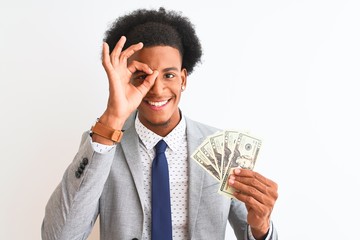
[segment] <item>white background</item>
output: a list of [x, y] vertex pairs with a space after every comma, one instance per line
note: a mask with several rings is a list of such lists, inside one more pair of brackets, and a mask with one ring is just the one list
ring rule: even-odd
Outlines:
[[[82, 132], [88, 129], [105, 108], [107, 97], [107, 81], [100, 62], [101, 45], [104, 32], [115, 18], [138, 7], [158, 7], [163, 6], [182, 11], [195, 25], [204, 50], [203, 61], [189, 78], [187, 88], [182, 97], [181, 108], [188, 117], [222, 128], [236, 128], [249, 131], [262, 139], [263, 143], [255, 170], [279, 183], [279, 198], [275, 206], [272, 217], [281, 239], [356, 239], [359, 235], [359, 150], [359, 129], [360, 31], [360, 2], [355, 0], [259, 1], [150, 1], [114, 1], [66, 0], [58, 1], [34, 0], [28, 1], [0, 0], [0, 132], [1, 136], [0, 201], [0, 239], [40, 239], [40, 229], [46, 203], [77, 150]], [[226, 239], [236, 239], [228, 226]]]

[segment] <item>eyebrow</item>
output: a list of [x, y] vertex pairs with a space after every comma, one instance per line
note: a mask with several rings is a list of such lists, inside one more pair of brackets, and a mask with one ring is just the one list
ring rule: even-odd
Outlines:
[[178, 71], [180, 70], [176, 67], [168, 67], [170, 68], [166, 68], [162, 71], [166, 72], [169, 71]]
[[[171, 67], [163, 69], [162, 73], [163, 72], [174, 71], [178, 71], [180, 70], [176, 67]], [[137, 70], [132, 74], [135, 75], [145, 73], [145, 72], [138, 70]]]

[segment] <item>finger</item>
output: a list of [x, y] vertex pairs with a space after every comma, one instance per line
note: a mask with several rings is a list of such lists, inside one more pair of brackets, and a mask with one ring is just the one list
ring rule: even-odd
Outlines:
[[111, 54], [111, 61], [113, 65], [115, 65], [117, 64], [119, 60], [119, 55], [120, 57], [123, 48], [126, 41], [126, 37], [124, 36], [122, 36], [117, 43], [114, 48]]
[[268, 196], [275, 201], [278, 197], [278, 187], [276, 183], [264, 177], [258, 173], [249, 170], [241, 169], [237, 169], [233, 172], [235, 173], [229, 177], [235, 179], [232, 181], [235, 181], [256, 189], [263, 194]]
[[121, 53], [120, 58], [119, 60], [124, 64], [126, 64], [128, 59], [129, 58], [137, 51], [138, 51], [143, 48], [143, 44], [144, 43], [140, 42], [139, 43], [132, 45], [126, 49]]
[[145, 79], [137, 88], [142, 95], [144, 97], [154, 84], [155, 81], [159, 74], [160, 73], [156, 70], [154, 70], [152, 74], [148, 75]]
[[261, 182], [257, 179], [256, 178], [240, 177], [234, 175], [230, 176], [235, 180], [248, 186], [252, 187], [256, 189], [260, 192], [264, 194], [268, 194], [270, 190], [269, 190], [270, 188], [266, 185]]
[[103, 42], [102, 53], [102, 64], [106, 71], [108, 71], [111, 66], [110, 58], [109, 53], [109, 47], [107, 43], [105, 42]]
[[277, 188], [273, 186], [269, 186], [263, 183], [256, 178], [244, 177], [240, 177], [233, 175], [232, 174], [233, 179], [248, 186], [252, 187], [256, 189], [263, 194], [270, 196], [272, 198], [276, 199], [278, 194], [277, 192]]
[[255, 178], [261, 182], [262, 183], [269, 187], [271, 187], [277, 189], [277, 184], [273, 181], [263, 176], [257, 172], [247, 169], [242, 169], [238, 168], [234, 170], [234, 175], [235, 175], [241, 178], [242, 177]]
[[136, 71], [140, 71], [145, 73], [148, 74], [152, 74], [153, 72], [153, 71], [147, 64], [137, 61], [133, 60], [135, 61], [133, 61], [128, 65], [128, 69], [132, 74], [136, 72]]
[[242, 194], [246, 195], [254, 199], [258, 202], [267, 206], [273, 207], [275, 200], [270, 196], [266, 195], [260, 191], [256, 188], [252, 186], [247, 185], [238, 181], [234, 181], [231, 185], [234, 188], [239, 192]]

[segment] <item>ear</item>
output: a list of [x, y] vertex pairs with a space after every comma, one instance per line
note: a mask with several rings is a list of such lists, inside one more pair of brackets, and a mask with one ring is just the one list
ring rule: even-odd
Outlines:
[[181, 71], [181, 85], [182, 91], [186, 88], [187, 80], [187, 78], [188, 74], [186, 69], [184, 67]]

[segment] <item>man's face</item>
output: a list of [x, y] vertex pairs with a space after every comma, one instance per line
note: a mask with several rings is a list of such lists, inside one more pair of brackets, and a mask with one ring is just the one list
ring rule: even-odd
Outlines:
[[[138, 107], [139, 120], [149, 129], [161, 136], [167, 135], [179, 122], [181, 117], [178, 107], [182, 90], [182, 86], [186, 86], [186, 81], [187, 73], [185, 69], [181, 69], [182, 63], [181, 55], [177, 49], [169, 46], [155, 46], [153, 47], [146, 47], [137, 52], [129, 59], [130, 61], [135, 60], [146, 64], [153, 70], [157, 70], [159, 74], [154, 84], [142, 101]], [[132, 77], [132, 82], [135, 86], [142, 82], [146, 75], [144, 72], [135, 72]]]

